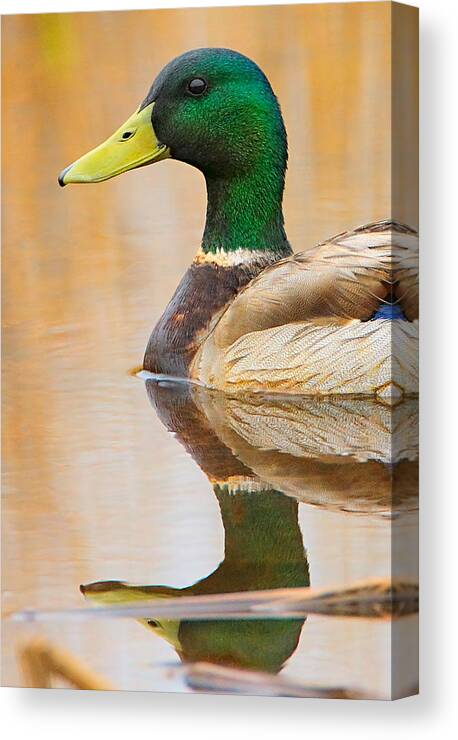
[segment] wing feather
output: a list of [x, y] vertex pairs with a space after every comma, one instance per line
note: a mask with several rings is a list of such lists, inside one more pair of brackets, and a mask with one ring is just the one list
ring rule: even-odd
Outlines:
[[[277, 391], [319, 394], [379, 394], [416, 393], [418, 380], [417, 346], [418, 342], [418, 236], [409, 227], [390, 221], [382, 221], [340, 234], [309, 251], [295, 255], [267, 268], [244, 288], [221, 316], [213, 331], [197, 353], [192, 369], [192, 375], [210, 386], [232, 390], [272, 388]], [[369, 320], [383, 300], [399, 303], [409, 321]]]
[[416, 258], [418, 241], [415, 232], [395, 222], [379, 222], [337, 236], [307, 252], [296, 254], [267, 268], [244, 288], [222, 316], [215, 329], [215, 346], [227, 347], [244, 334], [277, 326], [290, 322], [311, 320], [323, 317], [367, 320], [392, 291], [403, 309], [407, 309], [410, 321], [418, 316], [418, 299]]
[[418, 390], [418, 374], [417, 359], [418, 343], [417, 322], [378, 320], [367, 322], [353, 321], [322, 320], [315, 322], [296, 322], [243, 335], [223, 352], [213, 351], [210, 344], [201, 356], [200, 379], [207, 385], [229, 391], [257, 391], [270, 389], [278, 392], [328, 395], [351, 394], [396, 397], [402, 394], [416, 394]]

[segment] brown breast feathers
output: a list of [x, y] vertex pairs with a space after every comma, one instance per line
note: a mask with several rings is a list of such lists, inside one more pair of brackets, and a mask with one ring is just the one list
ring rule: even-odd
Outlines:
[[241, 288], [245, 285], [267, 265], [261, 261], [256, 261], [250, 264], [227, 267], [211, 263], [192, 264], [182, 279], [164, 312], [150, 336], [143, 363], [144, 369], [156, 373], [185, 377], [188, 375], [188, 368], [198, 348], [208, 335], [212, 320], [233, 298]]

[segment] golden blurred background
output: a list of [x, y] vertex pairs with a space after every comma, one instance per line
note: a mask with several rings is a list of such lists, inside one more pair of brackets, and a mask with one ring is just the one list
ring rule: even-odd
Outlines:
[[[94, 186], [58, 188], [57, 172], [116, 129], [142, 100], [155, 76], [171, 58], [194, 47], [221, 46], [236, 49], [256, 61], [268, 77], [280, 101], [288, 133], [290, 155], [285, 197], [286, 229], [294, 249], [299, 252], [340, 231], [392, 214], [417, 227], [417, 96], [416, 17], [384, 2], [348, 4], [10, 16], [2, 18], [3, 224], [4, 517], [4, 603], [7, 609], [81, 605], [78, 583], [109, 578], [184, 584], [210, 570], [221, 557], [222, 537], [218, 510], [206, 479], [154, 417], [141, 382], [128, 376], [128, 369], [141, 363], [149, 333], [200, 243], [205, 211], [204, 178], [188, 166], [170, 161]], [[303, 526], [311, 542], [313, 585], [390, 573], [389, 531], [376, 521], [355, 526], [344, 518], [314, 510], [303, 513]], [[152, 639], [124, 622], [100, 628], [66, 627], [66, 643], [125, 688], [155, 688], [154, 679], [138, 676]], [[351, 669], [378, 688], [389, 677], [388, 630], [378, 641], [348, 625], [329, 632], [318, 660], [300, 668], [335, 683]], [[12, 655], [16, 632], [9, 627], [4, 678], [8, 684], [20, 683]], [[391, 48], [392, 18], [396, 18], [398, 43]], [[169, 657], [168, 646], [155, 646], [158, 658]], [[345, 650], [352, 650], [351, 668]]]

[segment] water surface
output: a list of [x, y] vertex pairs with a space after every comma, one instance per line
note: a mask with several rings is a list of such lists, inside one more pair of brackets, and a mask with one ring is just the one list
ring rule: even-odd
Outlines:
[[[174, 55], [201, 45], [229, 46], [252, 56], [267, 73], [280, 100], [289, 135], [290, 157], [285, 204], [287, 232], [297, 252], [354, 225], [385, 217], [390, 213], [390, 117], [388, 24], [384, 3], [360, 6], [178, 11], [10, 17], [3, 19], [4, 221], [3, 341], [4, 399], [3, 610], [71, 608], [85, 604], [79, 585], [107, 581], [181, 589], [265, 588], [284, 585], [343, 586], [362, 579], [391, 577], [395, 551], [401, 577], [416, 578], [416, 528], [414, 439], [395, 470], [402, 472], [394, 519], [388, 486], [393, 468], [386, 451], [386, 431], [392, 422], [385, 409], [322, 408], [318, 411], [300, 400], [283, 406], [268, 399], [245, 403], [183, 395], [184, 390], [145, 382], [128, 374], [129, 369], [140, 364], [149, 333], [199, 245], [206, 197], [200, 175], [181, 163], [165, 162], [96, 186], [58, 189], [56, 178], [61, 168], [108, 135], [139, 104], [157, 71]], [[15, 650], [37, 633], [65, 647], [106, 677], [116, 687], [127, 689], [185, 689], [184, 682], [162, 666], [179, 664], [179, 657], [248, 665], [313, 684], [360, 689], [376, 697], [390, 692], [392, 626], [389, 620], [308, 616], [306, 620], [264, 624], [244, 639], [221, 624], [199, 629], [191, 625], [165, 634], [130, 620], [4, 625], [4, 684], [22, 685]], [[416, 106], [407, 106], [401, 130], [407, 159], [415, 157], [415, 142], [410, 140]], [[396, 623], [407, 653], [415, 651], [414, 617]], [[410, 188], [398, 216], [416, 226], [416, 191]], [[399, 660], [399, 683], [410, 688], [409, 663]]]

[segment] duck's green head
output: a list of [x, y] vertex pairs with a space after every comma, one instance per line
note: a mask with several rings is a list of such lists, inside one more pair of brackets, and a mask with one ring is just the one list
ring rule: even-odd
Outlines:
[[[190, 164], [202, 171], [206, 178], [209, 197], [209, 207], [220, 226], [223, 221], [239, 247], [255, 248], [260, 236], [247, 227], [250, 220], [272, 232], [272, 226], [282, 229], [281, 205], [287, 156], [286, 134], [278, 102], [266, 77], [256, 64], [243, 55], [227, 49], [207, 48], [188, 52], [171, 61], [156, 78], [146, 98], [133, 115], [110, 138], [61, 172], [59, 176], [59, 184], [103, 181], [129, 170], [168, 158], [173, 158]], [[235, 211], [246, 208], [247, 214], [246, 225], [234, 223]], [[213, 239], [220, 242], [217, 248], [226, 248], [224, 233], [213, 234]], [[228, 182], [232, 193], [228, 198]]]
[[286, 135], [278, 103], [266, 77], [256, 64], [243, 55], [227, 49], [207, 48], [188, 52], [171, 61], [159, 74], [145, 99], [134, 114], [107, 141], [78, 160], [59, 175], [60, 185], [76, 182], [99, 182], [131, 169], [170, 157], [189, 163], [209, 175], [245, 173], [260, 159], [270, 158], [272, 167], [284, 168], [286, 163]]

